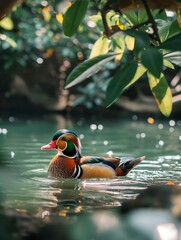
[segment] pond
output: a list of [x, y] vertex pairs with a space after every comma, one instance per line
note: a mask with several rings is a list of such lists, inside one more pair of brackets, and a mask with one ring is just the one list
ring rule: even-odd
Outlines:
[[[87, 116], [67, 117], [56, 114], [53, 114], [40, 117], [13, 117], [15, 116], [3, 117], [0, 120], [0, 139], [1, 143], [0, 147], [1, 167], [0, 187], [2, 191], [2, 202], [5, 207], [13, 209], [18, 212], [26, 212], [42, 218], [46, 216], [59, 216], [64, 217], [68, 214], [74, 214], [82, 212], [88, 212], [98, 209], [115, 209], [127, 200], [136, 198], [138, 194], [144, 190], [147, 186], [155, 184], [176, 184], [180, 182], [181, 176], [181, 121], [172, 119], [155, 119], [152, 117], [144, 117], [140, 118], [135, 115], [124, 117], [120, 116], [114, 117]], [[112, 179], [67, 180], [58, 181], [47, 178], [47, 169], [49, 161], [56, 153], [56, 151], [40, 151], [41, 146], [48, 143], [51, 139], [55, 131], [62, 128], [71, 129], [78, 134], [81, 140], [83, 147], [82, 151], [84, 155], [107, 156], [111, 154], [115, 156], [146, 156], [146, 159], [126, 176]]]

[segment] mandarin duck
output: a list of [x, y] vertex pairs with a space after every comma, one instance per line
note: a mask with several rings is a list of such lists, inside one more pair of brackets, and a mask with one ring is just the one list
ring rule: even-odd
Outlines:
[[49, 144], [42, 146], [41, 149], [42, 150], [56, 149], [58, 152], [52, 159], [49, 164], [48, 169], [48, 173], [49, 177], [58, 179], [73, 178], [78, 178], [82, 179], [89, 178], [112, 178], [118, 176], [123, 176], [127, 175], [130, 170], [141, 162], [145, 157], [134, 158], [122, 157], [124, 158], [116, 157], [108, 157], [86, 156], [82, 156], [81, 151], [81, 144], [80, 140], [77, 135], [73, 131], [65, 129], [61, 129], [56, 132], [53, 137]]

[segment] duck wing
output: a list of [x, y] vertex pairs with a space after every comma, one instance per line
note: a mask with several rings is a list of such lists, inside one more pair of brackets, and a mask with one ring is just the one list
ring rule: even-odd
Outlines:
[[89, 156], [83, 156], [85, 157], [81, 157], [79, 163], [79, 165], [88, 164], [103, 163], [109, 165], [113, 168], [114, 168], [114, 169], [118, 167], [120, 163], [120, 158], [106, 157]]
[[134, 158], [132, 157], [100, 157], [90, 156], [87, 156], [80, 158], [79, 165], [89, 164], [102, 163], [111, 167], [116, 171], [116, 175], [119, 176], [126, 176], [129, 172], [132, 169], [145, 159], [145, 157]]

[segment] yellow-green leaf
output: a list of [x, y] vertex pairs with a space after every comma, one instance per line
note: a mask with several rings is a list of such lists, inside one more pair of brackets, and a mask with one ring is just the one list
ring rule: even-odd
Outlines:
[[96, 57], [100, 55], [106, 54], [108, 52], [109, 48], [109, 42], [108, 38], [107, 38], [103, 36], [101, 36], [94, 44], [92, 48], [92, 49], [89, 59]]
[[5, 41], [9, 43], [13, 48], [16, 48], [17, 46], [16, 42], [11, 38], [7, 37], [6, 37]]
[[10, 19], [12, 18], [6, 17], [4, 18], [0, 21], [0, 26], [6, 30], [12, 30], [14, 27], [13, 21]]
[[118, 53], [117, 57], [116, 55], [116, 60], [120, 60], [122, 57], [124, 53], [125, 49], [125, 43], [123, 37], [124, 36], [120, 33], [115, 34], [113, 35], [111, 40], [113, 51], [116, 53]]
[[174, 65], [169, 61], [167, 59], [163, 59], [163, 64], [166, 68], [167, 67], [171, 69], [175, 69]]
[[170, 87], [169, 87], [166, 79], [162, 72], [160, 78], [157, 78], [150, 73], [148, 71], [148, 79], [150, 87], [151, 90], [155, 99], [162, 114], [168, 117], [171, 113], [172, 109], [172, 95]]
[[126, 86], [128, 87], [134, 83], [138, 80], [139, 80], [139, 79], [147, 70], [143, 65], [139, 65], [137, 68], [136, 72], [133, 78], [129, 84]]
[[128, 35], [125, 37], [125, 42], [128, 50], [132, 51], [134, 48], [135, 42], [135, 38]]

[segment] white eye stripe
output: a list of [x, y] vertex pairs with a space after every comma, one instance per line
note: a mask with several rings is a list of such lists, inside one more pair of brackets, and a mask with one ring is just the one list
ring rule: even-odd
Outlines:
[[69, 156], [63, 153], [61, 148], [61, 150], [60, 152], [59, 150], [57, 155], [67, 157], [73, 159], [80, 155], [81, 154], [79, 150], [76, 146], [74, 143], [74, 145], [76, 150], [76, 154], [72, 156]]
[[60, 152], [57, 153], [59, 154], [57, 155], [66, 157], [71, 158], [75, 158], [77, 156], [77, 152], [74, 156], [69, 156], [64, 154], [64, 153], [60, 151]]

